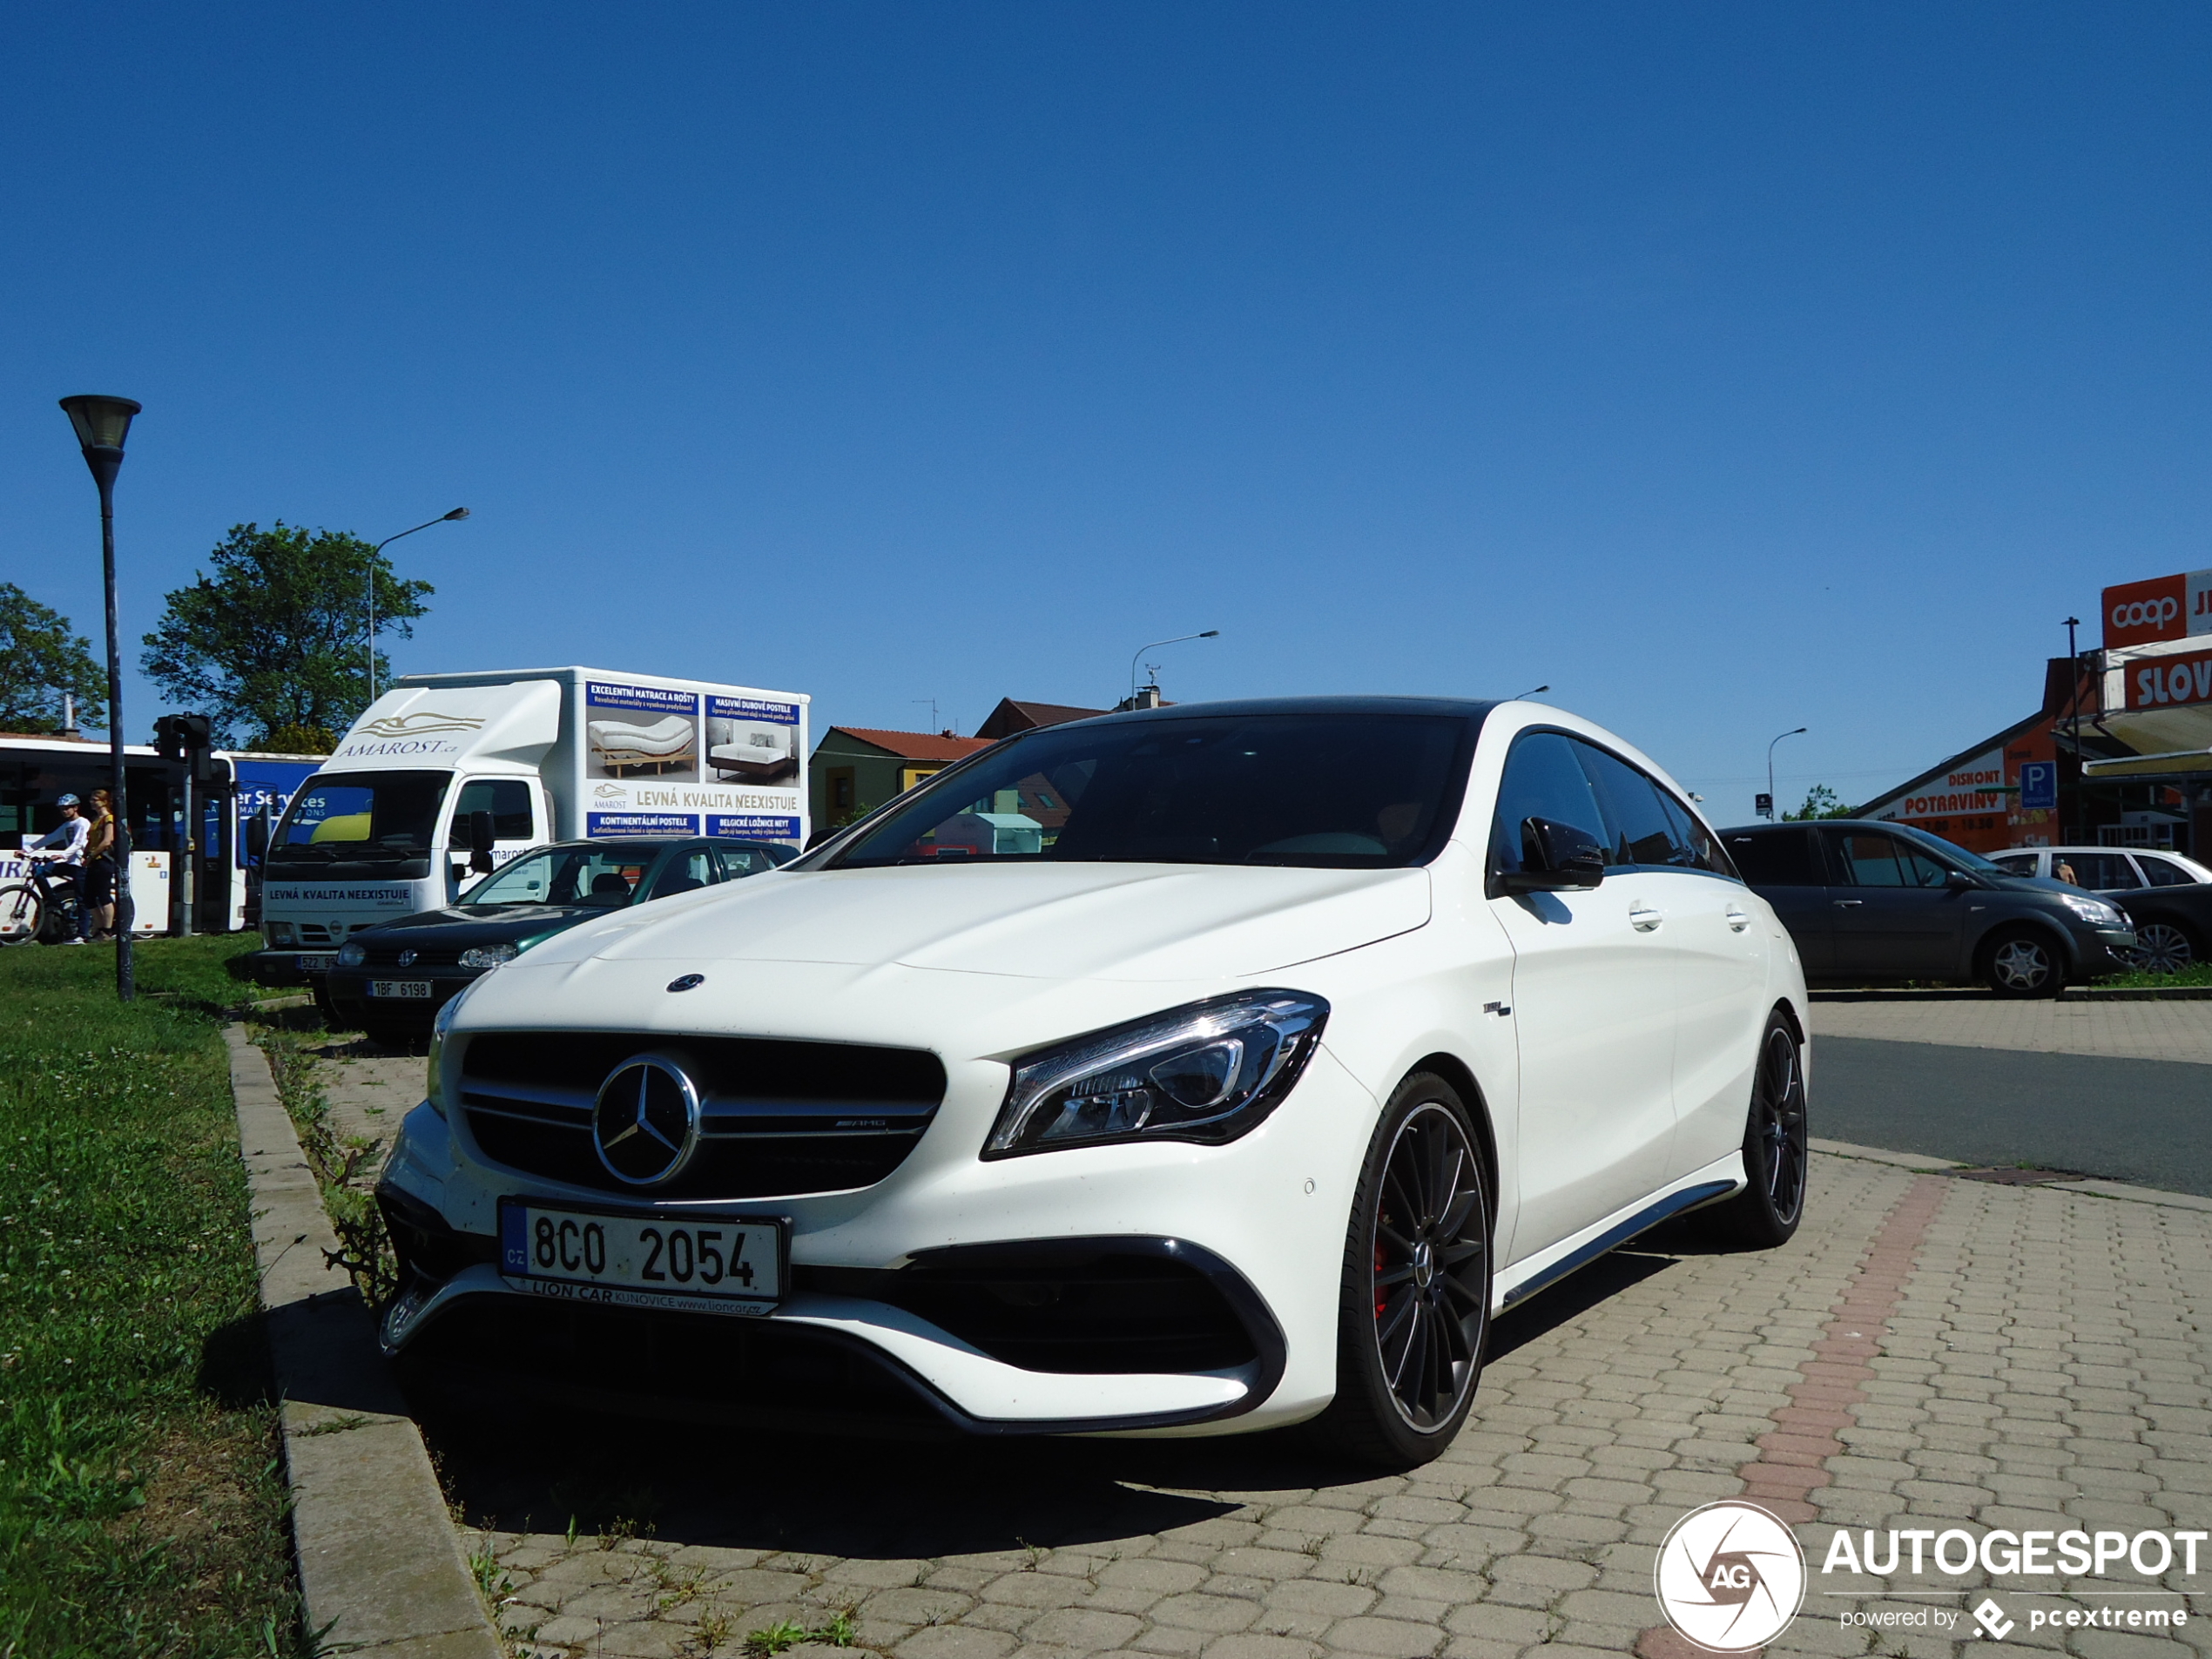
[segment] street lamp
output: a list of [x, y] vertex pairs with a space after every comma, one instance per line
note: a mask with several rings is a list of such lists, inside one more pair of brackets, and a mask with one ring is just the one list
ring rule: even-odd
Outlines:
[[114, 909], [117, 952], [116, 983], [119, 1001], [134, 998], [134, 968], [132, 941], [134, 909], [131, 896], [130, 833], [126, 789], [112, 512], [112, 487], [124, 456], [124, 444], [132, 419], [143, 407], [131, 399], [82, 394], [60, 400], [60, 407], [68, 415], [98, 489], [101, 515], [105, 609], [110, 738], [110, 794], [114, 819], [111, 856], [117, 869]]
[[1769, 780], [1768, 799], [1769, 805], [1767, 815], [1770, 822], [1775, 818], [1775, 786], [1773, 764], [1773, 753], [1776, 745], [1787, 736], [1804, 734], [1808, 728], [1799, 727], [1778, 735], [1770, 741], [1767, 760]]
[[1182, 643], [1190, 640], [1219, 637], [1220, 630], [1209, 630], [1200, 632], [1151, 643], [1141, 647], [1133, 658], [1130, 686], [1130, 700], [1133, 705], [1136, 695], [1138, 666], [1144, 653], [1169, 644]]
[[387, 538], [374, 547], [367, 574], [368, 637], [367, 641], [368, 704], [373, 704], [376, 697], [376, 670], [374, 658], [374, 636], [376, 630], [376, 615], [374, 586], [378, 556], [393, 542], [442, 523], [464, 520], [470, 516], [470, 509], [462, 507]]

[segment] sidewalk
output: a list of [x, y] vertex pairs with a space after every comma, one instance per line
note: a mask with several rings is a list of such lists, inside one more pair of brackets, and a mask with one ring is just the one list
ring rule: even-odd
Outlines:
[[[1105, 1649], [1220, 1659], [1317, 1659], [1327, 1656], [1670, 1653], [1650, 1587], [1655, 1546], [1694, 1505], [1749, 1493], [1798, 1523], [1815, 1592], [1774, 1653], [1873, 1653], [1877, 1637], [1837, 1621], [1875, 1581], [1818, 1572], [1833, 1527], [2212, 1528], [2212, 1213], [2050, 1189], [1992, 1186], [1823, 1154], [1806, 1225], [1784, 1251], [1726, 1257], [1646, 1250], [1615, 1255], [1502, 1322], [1473, 1420], [1447, 1457], [1407, 1476], [1346, 1481], [1279, 1440], [994, 1444], [942, 1453], [688, 1434], [624, 1435], [634, 1534], [565, 1536], [579, 1457], [549, 1456], [544, 1444], [448, 1447], [447, 1464], [512, 1582], [505, 1621], [548, 1656], [738, 1655], [745, 1635], [789, 1620], [814, 1630], [850, 1608], [857, 1642], [912, 1659], [1042, 1659]], [[1998, 1588], [2018, 1627], [2011, 1637], [2094, 1656], [2212, 1650], [2212, 1599], [2205, 1623], [2160, 1636], [2028, 1629], [2029, 1597]], [[1966, 1639], [1889, 1635], [1886, 1651], [1964, 1649]], [[1954, 1611], [1982, 1599], [1959, 1581], [1934, 1581]]]
[[2117, 1001], [2095, 1003], [1945, 997], [1924, 1001], [1815, 1001], [1811, 1009], [1813, 1035], [2034, 1052], [2212, 1063], [2212, 1001]]

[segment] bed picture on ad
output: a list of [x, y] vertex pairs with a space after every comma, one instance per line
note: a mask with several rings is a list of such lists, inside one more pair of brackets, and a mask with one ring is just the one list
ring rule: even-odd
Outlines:
[[770, 783], [794, 778], [799, 771], [799, 731], [798, 705], [765, 700], [709, 695], [707, 700], [707, 765], [715, 780]]
[[664, 688], [597, 681], [586, 683], [584, 705], [588, 777], [624, 779], [655, 777], [699, 780], [698, 697], [696, 693]]

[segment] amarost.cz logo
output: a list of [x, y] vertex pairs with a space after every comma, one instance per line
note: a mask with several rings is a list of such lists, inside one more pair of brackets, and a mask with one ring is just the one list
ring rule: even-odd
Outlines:
[[1691, 1643], [1717, 1653], [1737, 1653], [1762, 1647], [1782, 1632], [1799, 1611], [1806, 1591], [1807, 1568], [1804, 1553], [1790, 1527], [1771, 1513], [1747, 1501], [1723, 1501], [1693, 1510], [1673, 1527], [1661, 1547], [1655, 1568], [1655, 1588], [1662, 1610], [1671, 1626]]

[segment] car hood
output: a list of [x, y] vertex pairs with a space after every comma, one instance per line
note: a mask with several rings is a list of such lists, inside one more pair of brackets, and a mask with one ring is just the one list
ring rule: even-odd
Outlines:
[[411, 915], [353, 936], [367, 942], [403, 933], [408, 944], [417, 947], [448, 946], [462, 948], [513, 941], [572, 927], [581, 923], [606, 917], [610, 913], [605, 907], [521, 904], [477, 907], [451, 907]]
[[988, 865], [779, 873], [604, 919], [531, 952], [531, 962], [777, 962], [906, 968], [1045, 980], [1110, 979], [1158, 981], [1249, 976], [1351, 949], [1426, 925], [1431, 912], [1430, 882], [1426, 869], [1363, 871], [1117, 864]]

